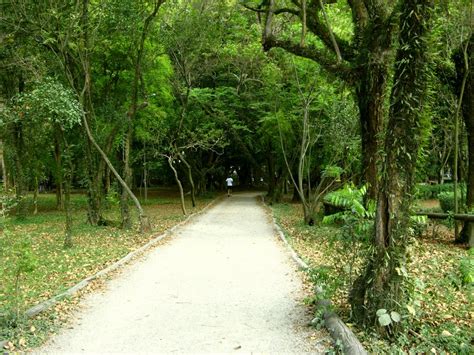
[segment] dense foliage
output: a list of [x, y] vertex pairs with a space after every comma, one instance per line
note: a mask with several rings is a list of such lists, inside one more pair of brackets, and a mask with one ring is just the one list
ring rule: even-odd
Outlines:
[[[359, 266], [351, 270], [349, 297], [353, 319], [389, 338], [397, 336], [408, 323], [401, 321], [414, 300], [409, 255], [418, 227], [412, 217], [414, 199], [438, 199], [449, 216], [471, 210], [474, 204], [474, 127], [472, 111], [473, 12], [471, 0], [373, 0], [301, 0], [138, 0], [54, 0], [50, 1], [10, 0], [0, 3], [0, 167], [2, 171], [2, 218], [25, 220], [37, 213], [38, 195], [46, 190], [56, 193], [55, 209], [63, 212], [65, 226], [64, 247], [75, 247], [73, 191], [86, 195], [87, 222], [93, 226], [120, 224], [123, 229], [134, 228], [134, 217], [139, 220], [142, 233], [152, 229], [145, 207], [150, 186], [171, 185], [179, 187], [182, 213], [187, 214], [186, 201], [188, 190], [194, 208], [197, 196], [223, 188], [225, 178], [231, 175], [240, 187], [267, 189], [269, 202], [278, 204], [285, 194], [293, 193], [293, 200], [301, 202], [305, 224], [313, 226], [322, 222], [323, 205], [330, 203], [341, 209], [323, 222], [340, 224], [344, 251], [358, 245]], [[474, 226], [466, 221], [456, 240], [474, 245]], [[17, 241], [19, 253], [28, 256], [29, 241]], [[465, 260], [462, 267], [470, 279], [473, 264]], [[108, 218], [110, 210], [120, 211], [120, 222]], [[19, 269], [28, 271], [19, 258]]]

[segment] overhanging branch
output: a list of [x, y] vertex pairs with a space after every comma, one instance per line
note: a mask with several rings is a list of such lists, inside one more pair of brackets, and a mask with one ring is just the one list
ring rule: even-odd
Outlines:
[[275, 47], [281, 48], [289, 52], [298, 56], [310, 59], [318, 63], [326, 70], [341, 79], [348, 82], [352, 80], [352, 68], [345, 62], [337, 63], [336, 59], [334, 58], [327, 52], [307, 45], [303, 47], [300, 45], [288, 40], [278, 40], [271, 36], [269, 38], [265, 38], [263, 44], [265, 51]]

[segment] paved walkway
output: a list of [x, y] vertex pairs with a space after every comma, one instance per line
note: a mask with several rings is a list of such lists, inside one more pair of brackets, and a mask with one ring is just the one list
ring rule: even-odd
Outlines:
[[84, 301], [85, 307], [79, 312], [70, 329], [66, 329], [42, 348], [38, 352], [97, 353], [197, 353], [202, 352], [227, 353], [231, 352], [254, 353], [290, 353], [321, 352], [325, 349], [309, 336], [315, 332], [306, 326], [310, 319], [301, 301], [302, 297], [302, 283], [289, 254], [275, 236], [270, 221], [263, 208], [257, 203], [256, 194], [234, 194], [176, 231], [170, 242], [151, 251], [145, 257], [126, 268], [123, 273], [109, 283], [105, 292], [88, 296]]

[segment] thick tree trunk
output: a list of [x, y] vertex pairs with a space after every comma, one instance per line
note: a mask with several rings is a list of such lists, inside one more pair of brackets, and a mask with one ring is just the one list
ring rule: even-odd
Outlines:
[[352, 296], [354, 315], [362, 315], [367, 325], [376, 324], [376, 310], [383, 308], [389, 311], [403, 312], [404, 299], [403, 284], [403, 276], [397, 271], [404, 267], [407, 258], [406, 247], [410, 237], [409, 227], [410, 219], [409, 209], [411, 201], [411, 195], [415, 179], [415, 171], [421, 133], [421, 120], [427, 79], [426, 70], [427, 59], [425, 55], [427, 51], [426, 35], [432, 6], [431, 0], [405, 0], [401, 6], [399, 46], [395, 68], [394, 84], [391, 97], [391, 107], [385, 142], [385, 158], [382, 174], [382, 180], [378, 195], [375, 225], [374, 248], [362, 277], [358, 278], [353, 288]]
[[[379, 160], [379, 142], [385, 114], [384, 109], [384, 101], [387, 83], [389, 58], [380, 55], [376, 58], [367, 59], [369, 64], [365, 66], [360, 75], [360, 83], [356, 90], [357, 99], [360, 115], [362, 171], [362, 175], [365, 181], [368, 185], [367, 197], [372, 200], [376, 199], [378, 189], [377, 174], [377, 164]], [[376, 63], [370, 63], [371, 60]]]

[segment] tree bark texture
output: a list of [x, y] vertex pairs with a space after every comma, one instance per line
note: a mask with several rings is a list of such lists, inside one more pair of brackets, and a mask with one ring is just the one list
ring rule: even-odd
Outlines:
[[352, 294], [352, 305], [356, 316], [362, 316], [367, 324], [374, 324], [376, 310], [383, 308], [392, 311], [403, 312], [400, 308], [404, 301], [403, 278], [398, 271], [407, 262], [406, 247], [410, 237], [409, 227], [410, 219], [409, 209], [411, 201], [411, 195], [415, 180], [415, 171], [421, 137], [421, 123], [427, 78], [427, 49], [426, 36], [429, 28], [432, 0], [404, 0], [401, 5], [399, 47], [395, 64], [395, 72], [391, 98], [391, 106], [385, 141], [385, 159], [383, 163], [381, 187], [378, 192], [375, 226], [374, 248], [363, 274], [355, 282]]

